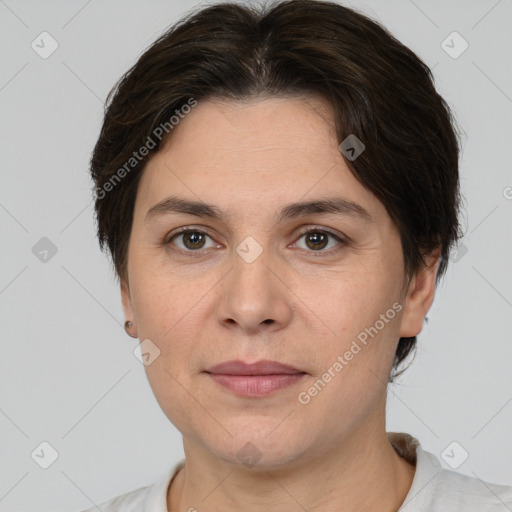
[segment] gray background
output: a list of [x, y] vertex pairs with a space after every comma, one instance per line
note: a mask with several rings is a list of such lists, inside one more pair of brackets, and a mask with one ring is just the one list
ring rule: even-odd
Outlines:
[[[78, 511], [153, 481], [166, 469], [182, 458], [181, 437], [159, 408], [146, 379], [143, 367], [133, 354], [138, 342], [125, 335], [119, 292], [107, 259], [98, 249], [93, 222], [88, 160], [101, 124], [104, 99], [114, 83], [160, 33], [198, 2], [188, 1], [32, 1], [0, 0], [0, 67], [1, 151], [0, 224], [1, 233], [0, 300], [2, 347], [0, 362], [0, 511]], [[374, 0], [345, 2], [379, 20], [434, 68], [438, 90], [448, 101], [465, 131], [461, 173], [466, 206], [464, 246], [460, 249], [438, 291], [412, 367], [389, 391], [388, 430], [410, 432], [449, 467], [441, 455], [448, 445], [451, 461], [463, 459], [464, 449], [470, 455], [457, 471], [493, 482], [512, 485], [512, 390], [510, 321], [512, 317], [512, 179], [510, 149], [512, 131], [511, 0], [451, 1]], [[44, 60], [30, 46], [46, 30], [60, 45], [53, 54]], [[447, 54], [441, 43], [456, 30], [470, 45], [457, 59]], [[58, 452], [58, 459], [46, 470], [39, 466], [50, 453], [43, 440]], [[463, 49], [461, 39], [448, 39], [452, 54]], [[58, 252], [41, 253], [48, 241], [39, 242], [44, 236], [51, 240]]]

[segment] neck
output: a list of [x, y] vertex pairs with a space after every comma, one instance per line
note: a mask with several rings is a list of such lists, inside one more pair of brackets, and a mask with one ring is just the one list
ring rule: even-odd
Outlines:
[[286, 512], [293, 508], [310, 512], [359, 512], [363, 510], [370, 512], [396, 512], [404, 501], [412, 483], [415, 467], [398, 455], [388, 439], [385, 429], [381, 428], [378, 432], [364, 432], [360, 429], [333, 449], [318, 456], [302, 460], [290, 466], [266, 470], [249, 469], [224, 462], [185, 438], [186, 464], [173, 481], [167, 497], [168, 510], [223, 512], [242, 509], [252, 512]]

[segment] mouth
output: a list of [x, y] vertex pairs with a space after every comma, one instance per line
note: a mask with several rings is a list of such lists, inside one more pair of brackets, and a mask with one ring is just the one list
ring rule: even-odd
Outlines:
[[288, 387], [296, 383], [304, 377], [307, 373], [291, 366], [274, 361], [265, 360], [252, 363], [248, 363], [238, 360], [224, 362], [208, 369], [205, 373], [208, 374], [213, 381], [237, 395], [243, 397], [260, 397], [268, 395]]

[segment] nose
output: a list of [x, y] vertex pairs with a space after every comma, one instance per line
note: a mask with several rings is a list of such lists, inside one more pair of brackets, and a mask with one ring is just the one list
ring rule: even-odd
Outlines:
[[239, 252], [233, 252], [231, 269], [219, 285], [218, 289], [219, 297], [216, 309], [217, 320], [223, 327], [233, 330], [239, 330], [239, 333], [252, 334], [259, 332], [272, 332], [284, 328], [291, 320], [293, 312], [292, 300], [293, 294], [287, 284], [280, 262], [275, 258], [271, 258], [268, 251], [264, 250], [253, 259], [254, 254], [250, 255], [250, 251], [254, 251], [254, 247], [249, 247], [249, 252], [244, 252], [243, 244], [239, 245]]

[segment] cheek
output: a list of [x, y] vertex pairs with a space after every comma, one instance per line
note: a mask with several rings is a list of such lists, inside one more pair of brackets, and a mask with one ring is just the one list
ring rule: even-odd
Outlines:
[[180, 320], [185, 317], [186, 313], [192, 309], [194, 304], [194, 288], [189, 283], [185, 283], [174, 275], [168, 275], [146, 265], [139, 265], [133, 273], [132, 302], [138, 325], [139, 337], [165, 339], [166, 333], [170, 334], [173, 330], [179, 326]]
[[349, 272], [331, 275], [319, 286], [314, 289], [309, 285], [303, 288], [301, 295], [307, 297], [313, 313], [324, 322], [331, 332], [335, 332], [345, 342], [377, 324], [377, 330], [389, 332], [395, 327], [398, 307], [392, 305], [400, 299], [400, 290], [393, 279], [389, 278], [385, 272], [377, 270], [362, 272]]
[[322, 389], [323, 383], [327, 382], [328, 392], [322, 391], [322, 398], [316, 402], [337, 411], [340, 401], [355, 414], [361, 406], [362, 410], [378, 396], [388, 380], [399, 337], [398, 333], [403, 306], [400, 302], [400, 287], [382, 269], [382, 272], [348, 273], [329, 280], [322, 300], [316, 299], [315, 310], [322, 322], [317, 324], [329, 326], [326, 336], [317, 336], [316, 348], [321, 361], [319, 374], [314, 376], [322, 381], [316, 386]]
[[[201, 401], [196, 398], [198, 394], [196, 389], [193, 389], [187, 377], [185, 368], [178, 360], [168, 353], [163, 354], [150, 365], [145, 367], [146, 375], [154, 396], [163, 412], [174, 426], [184, 435], [188, 437], [196, 438], [198, 432], [202, 431], [210, 418], [205, 413], [204, 408], [200, 405]], [[216, 425], [209, 425], [210, 429]]]

